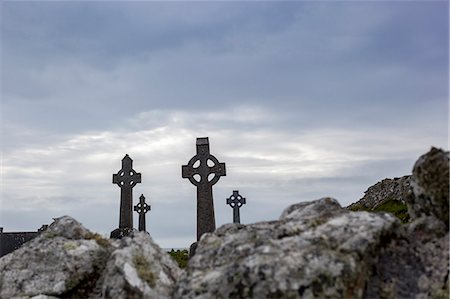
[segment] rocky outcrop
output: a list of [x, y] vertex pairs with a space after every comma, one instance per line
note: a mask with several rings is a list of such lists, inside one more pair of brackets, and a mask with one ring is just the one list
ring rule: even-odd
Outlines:
[[449, 153], [432, 147], [428, 153], [420, 157], [414, 166], [411, 178], [412, 194], [406, 200], [408, 211], [412, 218], [412, 222], [402, 227], [398, 238], [394, 239], [381, 250], [378, 263], [374, 266], [374, 270], [366, 288], [365, 297], [374, 298], [448, 298], [449, 288], [449, 231], [448, 227], [449, 197]]
[[176, 264], [151, 240], [150, 236], [144, 233], [138, 233], [132, 238], [126, 238], [122, 240], [108, 240], [88, 230], [71, 217], [66, 216], [58, 219], [42, 234], [11, 254], [5, 256], [0, 259], [0, 298], [29, 298], [35, 296], [42, 298], [49, 296], [64, 298], [170, 298], [174, 283], [179, 275], [180, 271]]
[[41, 294], [60, 296], [68, 293], [76, 286], [88, 283], [97, 276], [99, 268], [104, 267], [105, 261], [104, 257], [108, 255], [109, 250], [108, 241], [98, 243], [95, 236], [73, 219], [69, 217], [62, 217], [56, 221], [42, 234], [12, 253], [7, 255], [0, 259], [0, 298], [10, 298], [14, 296], [33, 296]]
[[104, 297], [109, 298], [159, 298], [157, 299], [171, 298], [173, 286], [181, 271], [176, 264], [168, 254], [160, 249], [152, 240], [147, 233], [142, 232], [134, 235], [134, 238], [125, 238], [121, 239], [119, 248], [113, 252], [108, 261], [104, 274], [105, 278], [102, 284], [102, 293]]
[[386, 178], [372, 186], [367, 189], [364, 193], [365, 194], [360, 200], [355, 203], [351, 204], [348, 208], [351, 210], [360, 209], [369, 210], [373, 210], [387, 201], [391, 200], [400, 202], [404, 204], [406, 203], [406, 199], [410, 196], [411, 191], [410, 180], [410, 176], [408, 175], [398, 178], [390, 179]]
[[420, 157], [414, 165], [413, 174], [411, 180], [411, 185], [413, 189], [414, 195], [410, 197], [407, 203], [409, 212], [415, 219], [425, 215], [431, 215], [437, 218], [446, 224], [448, 229], [449, 213], [449, 153], [433, 147], [428, 153]]
[[368, 278], [367, 274], [376, 260], [377, 253], [384, 240], [392, 238], [399, 223], [396, 218], [388, 214], [377, 214], [365, 212], [350, 212], [340, 207], [336, 200], [329, 198], [324, 198], [317, 201], [297, 204], [285, 210], [278, 221], [256, 223], [249, 225], [230, 224], [223, 226], [211, 234], [204, 235], [199, 242], [196, 253], [190, 261], [188, 267], [179, 280], [174, 298], [354, 298], [361, 298]]
[[436, 218], [432, 217], [427, 219], [421, 219], [420, 224], [416, 222], [414, 226], [405, 227], [405, 231], [399, 237], [392, 240], [380, 249], [378, 261], [374, 266], [372, 274], [365, 289], [364, 298], [383, 298], [387, 299], [404, 298], [441, 298], [443, 299], [448, 298], [448, 294], [449, 240], [448, 232], [445, 233], [445, 227], [442, 222], [436, 221]]
[[[191, 258], [185, 271], [181, 271], [170, 257], [157, 246], [146, 233], [137, 233], [119, 240], [107, 240], [87, 230], [72, 218], [66, 216], [58, 219], [41, 235], [14, 252], [0, 259], [0, 298], [249, 298], [447, 298], [449, 279], [448, 173], [449, 153], [434, 148], [419, 159], [413, 169], [409, 196], [400, 196], [407, 203], [412, 220], [404, 225], [390, 213], [356, 212], [341, 207], [336, 200], [329, 198], [295, 204], [285, 209], [278, 220], [245, 225], [227, 224], [210, 233], [204, 234], [198, 243], [195, 255]], [[380, 189], [378, 194], [393, 194], [397, 188], [384, 191]]]

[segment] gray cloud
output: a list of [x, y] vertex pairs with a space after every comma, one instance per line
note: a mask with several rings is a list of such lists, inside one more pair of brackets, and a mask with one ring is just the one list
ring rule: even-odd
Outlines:
[[180, 168], [195, 152], [195, 137], [210, 136], [212, 153], [227, 164], [228, 174], [215, 187], [216, 216], [219, 225], [231, 220], [231, 209], [223, 203], [234, 189], [239, 189], [249, 201], [242, 211], [243, 222], [275, 219], [288, 204], [332, 195], [346, 205], [360, 198], [368, 186], [384, 178], [409, 174], [415, 159], [432, 145], [446, 147], [448, 114], [448, 3], [396, 2], [282, 3], [260, 2], [177, 3], [173, 2], [2, 2], [2, 189], [0, 225], [8, 229], [33, 229], [53, 217], [70, 214], [92, 229], [107, 235], [117, 224], [119, 191], [111, 182], [111, 175], [120, 168], [120, 160], [126, 152], [135, 160], [135, 168], [143, 173], [143, 183], [136, 187], [134, 195], [145, 194], [153, 206], [147, 221], [155, 238], [163, 246], [185, 247], [195, 235], [195, 188], [180, 177]]

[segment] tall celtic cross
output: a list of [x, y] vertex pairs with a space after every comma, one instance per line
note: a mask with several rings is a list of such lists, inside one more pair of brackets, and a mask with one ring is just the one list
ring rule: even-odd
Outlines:
[[213, 199], [212, 187], [221, 177], [226, 175], [225, 163], [220, 163], [214, 156], [210, 154], [208, 137], [203, 138], [197, 138], [196, 145], [197, 154], [192, 158], [191, 158], [187, 165], [182, 165], [182, 177], [189, 179], [190, 182], [197, 187], [197, 242], [203, 234], [207, 232], [213, 232], [215, 229], [215, 221]]
[[230, 205], [233, 209], [233, 223], [240, 223], [240, 207], [245, 204], [246, 204], [246, 199], [244, 198], [240, 195], [238, 190], [234, 190], [232, 195], [228, 198], [226, 200], [227, 205]]
[[146, 220], [145, 215], [150, 209], [151, 211], [151, 206], [146, 203], [144, 195], [142, 194], [139, 199], [140, 199], [139, 203], [134, 206], [134, 211], [136, 211], [139, 215], [139, 231], [146, 231]]
[[111, 233], [111, 238], [120, 238], [123, 236], [128, 234], [133, 228], [133, 201], [132, 188], [136, 186], [137, 183], [141, 183], [141, 174], [136, 172], [132, 167], [133, 161], [128, 155], [124, 155], [126, 156], [122, 160], [122, 168], [117, 174], [113, 174], [113, 184], [117, 184], [121, 189], [120, 211], [119, 228], [115, 230]]

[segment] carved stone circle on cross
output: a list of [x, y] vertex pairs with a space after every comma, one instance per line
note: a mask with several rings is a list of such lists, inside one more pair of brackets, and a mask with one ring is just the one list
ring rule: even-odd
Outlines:
[[182, 165], [182, 177], [189, 179], [190, 182], [197, 187], [197, 242], [203, 234], [207, 232], [213, 232], [215, 229], [215, 221], [213, 199], [212, 187], [221, 177], [226, 175], [225, 163], [220, 163], [217, 158], [210, 154], [209, 143], [208, 137], [197, 138], [196, 145], [197, 154], [192, 158], [191, 158], [187, 165]]

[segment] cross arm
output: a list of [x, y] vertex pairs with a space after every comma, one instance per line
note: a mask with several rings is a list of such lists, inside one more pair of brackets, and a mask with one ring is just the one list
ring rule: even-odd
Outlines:
[[225, 163], [218, 163], [211, 167], [209, 167], [209, 171], [210, 173], [214, 173], [218, 176], [226, 176], [226, 168]]
[[132, 180], [136, 183], [141, 183], [141, 173], [135, 173], [133, 177], [132, 176]]
[[183, 165], [182, 168], [182, 178], [188, 178], [192, 176], [193, 174], [193, 169], [187, 165]]

